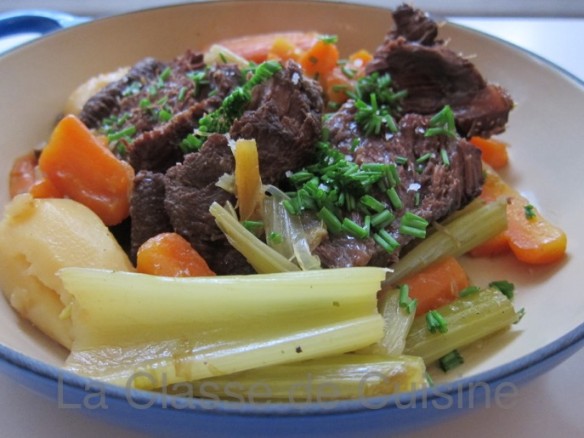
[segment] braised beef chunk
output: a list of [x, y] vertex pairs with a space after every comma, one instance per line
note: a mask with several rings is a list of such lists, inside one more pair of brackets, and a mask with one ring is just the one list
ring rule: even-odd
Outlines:
[[440, 41], [435, 40], [435, 33], [429, 19], [425, 19], [420, 12], [408, 6], [402, 6], [396, 13], [397, 28], [386, 35], [384, 43], [374, 52], [374, 58], [366, 67], [366, 73], [390, 73], [396, 88], [408, 91], [402, 103], [404, 113], [432, 114], [437, 112], [445, 105], [450, 105], [455, 113], [457, 128], [461, 135], [468, 137], [475, 135], [488, 136], [502, 132], [508, 119], [508, 115], [513, 107], [513, 101], [504, 89], [496, 85], [488, 84], [471, 62], [449, 49]]
[[148, 239], [155, 236], [160, 233], [173, 231], [170, 221], [164, 207], [165, 191], [165, 184], [163, 174], [146, 171], [139, 171], [135, 177], [133, 190], [131, 198], [130, 215], [133, 219], [131, 226], [131, 247], [130, 251], [131, 259], [135, 262], [137, 252], [140, 246]]
[[168, 63], [145, 59], [134, 66], [125, 77], [109, 85], [89, 100], [79, 116], [88, 126], [114, 138], [109, 144], [120, 157], [129, 161], [136, 171], [149, 170], [162, 172], [182, 159], [181, 141], [198, 126], [198, 121], [203, 115], [216, 109], [227, 94], [241, 82], [241, 73], [235, 65], [225, 64], [205, 69], [202, 54], [189, 52]]
[[392, 37], [403, 36], [409, 41], [413, 42], [417, 42], [424, 45], [429, 45], [433, 44], [438, 34], [438, 25], [430, 18], [428, 14], [418, 9], [414, 9], [410, 5], [402, 4], [395, 9], [392, 14], [395, 24], [395, 30], [391, 31]]
[[[410, 211], [431, 223], [442, 219], [450, 213], [463, 207], [480, 193], [483, 181], [481, 157], [480, 151], [464, 139], [442, 135], [426, 137], [425, 133], [429, 126], [430, 116], [407, 114], [400, 120], [398, 133], [392, 136], [365, 137], [355, 149], [349, 139], [358, 138], [355, 134], [356, 124], [352, 122], [355, 112], [354, 104], [350, 100], [325, 124], [330, 131], [330, 145], [339, 149], [356, 163], [386, 163], [396, 164], [400, 181], [396, 188], [404, 208], [395, 211], [384, 193], [376, 187], [372, 192], [373, 196], [385, 203], [387, 210], [392, 210], [398, 220], [389, 225], [386, 229], [401, 246], [390, 254], [369, 239], [357, 240], [345, 234], [332, 235], [317, 248], [315, 253], [320, 256], [324, 266], [329, 267], [372, 265], [387, 266], [398, 260], [401, 251], [413, 241], [413, 237], [399, 232], [399, 219], [405, 211]], [[365, 222], [362, 217], [352, 216], [352, 220], [361, 225]], [[442, 149], [446, 152], [447, 162], [442, 155]]]
[[287, 171], [297, 169], [307, 164], [314, 159], [314, 146], [321, 134], [321, 115], [323, 111], [322, 89], [315, 81], [304, 78], [300, 66], [290, 61], [285, 68], [263, 84], [254, 88], [252, 99], [246, 111], [231, 127], [230, 134], [232, 138], [255, 139], [258, 145], [261, 175], [264, 183], [273, 184], [278, 183]]
[[233, 195], [216, 186], [217, 179], [225, 173], [232, 173], [234, 168], [234, 158], [225, 135], [214, 134], [209, 137], [199, 152], [191, 153], [185, 156], [184, 162], [177, 164], [166, 172], [165, 179], [166, 195], [164, 201], [164, 205], [172, 226], [173, 230], [188, 240], [195, 249], [203, 256], [211, 268], [216, 274], [244, 273], [253, 271], [242, 256], [228, 243], [225, 237], [215, 224], [214, 219], [209, 212], [209, 207], [215, 201], [222, 205], [228, 201], [234, 202]]

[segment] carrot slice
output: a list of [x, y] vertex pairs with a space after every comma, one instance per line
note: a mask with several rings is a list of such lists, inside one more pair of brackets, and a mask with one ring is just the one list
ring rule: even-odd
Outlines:
[[57, 188], [50, 180], [46, 178], [42, 178], [34, 183], [28, 192], [35, 198], [63, 198], [63, 195]]
[[151, 238], [141, 245], [137, 253], [137, 272], [160, 276], [179, 277], [208, 276], [214, 276], [215, 274], [209, 267], [203, 257], [182, 237], [176, 233], [162, 233]]
[[520, 261], [531, 264], [548, 264], [561, 260], [565, 255], [567, 244], [566, 234], [560, 229], [549, 222], [523, 197], [517, 196], [509, 199], [507, 208], [508, 228], [506, 232], [511, 250]]
[[474, 256], [494, 255], [505, 252], [510, 249], [518, 260], [531, 264], [548, 264], [558, 261], [564, 257], [567, 246], [567, 236], [563, 231], [548, 221], [530, 204], [529, 200], [522, 196], [506, 183], [502, 179], [493, 169], [485, 165], [486, 179], [481, 198], [488, 202], [492, 201], [502, 196], [507, 198], [507, 216], [508, 228], [503, 234], [472, 250], [470, 254]]
[[255, 140], [247, 140], [241, 139], [236, 141], [235, 152], [235, 182], [237, 201], [240, 219], [242, 221], [255, 218], [258, 209], [262, 200], [262, 185], [259, 167], [259, 159], [257, 147]]
[[117, 159], [109, 149], [103, 145], [79, 119], [71, 114], [61, 120], [55, 128], [47, 145], [42, 152], [39, 162], [39, 168], [61, 194], [85, 205], [97, 214], [106, 225], [114, 225], [119, 223], [129, 215], [129, 202], [134, 174], [133, 169], [126, 163]]
[[484, 138], [475, 136], [470, 138], [470, 142], [476, 147], [480, 149], [482, 153], [482, 160], [495, 169], [499, 169], [507, 165], [508, 159], [507, 144], [501, 141], [491, 138]]
[[425, 269], [412, 276], [405, 279], [402, 283], [409, 285], [409, 296], [418, 300], [416, 311], [416, 315], [420, 315], [449, 303], [458, 298], [460, 291], [469, 286], [468, 276], [458, 261], [452, 257], [449, 257], [432, 264]]
[[317, 76], [322, 79], [332, 72], [337, 65], [339, 58], [339, 52], [337, 47], [334, 43], [328, 42], [322, 39], [318, 39], [314, 44], [314, 45], [304, 52], [300, 59], [301, 66], [302, 66], [305, 73], [312, 76]]
[[302, 51], [306, 50], [313, 46], [319, 35], [315, 32], [301, 32], [279, 32], [247, 36], [223, 40], [216, 43], [249, 60], [258, 63], [265, 61], [272, 50], [276, 41], [280, 40], [284, 40], [293, 46]]
[[34, 152], [30, 152], [17, 158], [12, 165], [9, 176], [9, 194], [11, 198], [19, 194], [28, 192], [35, 182], [35, 168], [37, 164], [37, 159]]

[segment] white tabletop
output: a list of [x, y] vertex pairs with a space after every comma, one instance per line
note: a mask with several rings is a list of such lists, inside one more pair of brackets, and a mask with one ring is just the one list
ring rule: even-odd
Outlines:
[[[447, 437], [467, 435], [477, 438], [490, 438], [495, 434], [516, 437], [569, 437], [584, 436], [584, 416], [581, 411], [584, 398], [580, 383], [584, 381], [584, 350], [581, 350], [553, 370], [521, 387], [517, 396], [508, 407], [476, 408], [452, 420], [409, 434], [407, 438], [428, 437]], [[86, 438], [113, 436], [120, 438], [142, 437], [142, 435], [100, 422], [84, 415], [77, 410], [59, 408], [56, 403], [39, 397], [0, 374], [0, 436], [7, 438], [37, 437], [54, 438], [82, 436]], [[460, 18], [453, 21], [481, 30], [512, 42], [550, 60], [584, 81], [584, 57], [575, 55], [580, 51], [574, 47], [584, 41], [584, 19], [526, 19], [516, 18]]]

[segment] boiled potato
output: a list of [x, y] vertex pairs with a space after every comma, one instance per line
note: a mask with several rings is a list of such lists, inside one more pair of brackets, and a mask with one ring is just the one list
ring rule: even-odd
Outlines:
[[89, 267], [127, 271], [132, 271], [133, 267], [126, 254], [100, 219], [88, 208], [72, 200], [66, 199], [35, 199], [26, 194], [16, 196], [7, 206], [4, 219], [0, 223], [0, 287], [11, 305], [23, 316], [52, 338], [69, 349], [72, 343], [71, 324], [67, 314], [68, 304], [72, 301], [55, 272], [64, 267]]
[[92, 77], [76, 88], [68, 98], [65, 104], [64, 110], [64, 114], [71, 114], [78, 115], [86, 102], [91, 97], [107, 85], [122, 78], [130, 69], [126, 67], [121, 68], [112, 72], [100, 74]]

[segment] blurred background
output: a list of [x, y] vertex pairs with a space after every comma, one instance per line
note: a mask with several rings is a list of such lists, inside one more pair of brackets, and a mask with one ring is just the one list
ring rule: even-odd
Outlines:
[[[408, 2], [418, 7], [437, 14], [447, 16], [518, 16], [541, 17], [584, 17], [584, 1], [578, 0], [447, 0], [416, 0]], [[18, 9], [54, 9], [75, 14], [96, 17], [126, 12], [142, 8], [183, 3], [188, 2], [176, 0], [36, 0], [0, 0], [0, 12]], [[402, 3], [402, 0], [364, 0], [359, 3], [390, 7]]]

